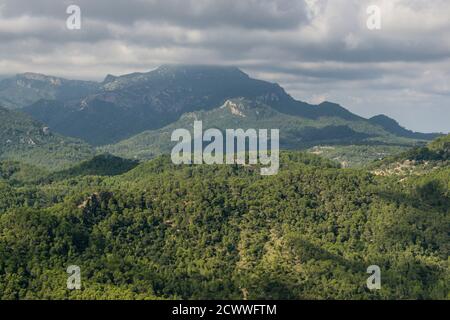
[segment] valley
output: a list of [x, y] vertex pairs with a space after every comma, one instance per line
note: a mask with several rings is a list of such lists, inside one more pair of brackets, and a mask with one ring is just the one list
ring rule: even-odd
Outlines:
[[[35, 74], [20, 75], [0, 81], [0, 181], [0, 299], [256, 299], [449, 299], [450, 199], [449, 135], [413, 132], [404, 128], [394, 120], [382, 115], [369, 119], [353, 114], [340, 105], [329, 102], [312, 105], [294, 99], [277, 84], [251, 78], [237, 68], [204, 66], [166, 66], [148, 72], [116, 76], [108, 75], [103, 82], [75, 81]], [[280, 151], [278, 173], [270, 176], [261, 175], [264, 163], [224, 164], [173, 163], [170, 154], [177, 141], [171, 139], [173, 131], [183, 128], [188, 135], [187, 144], [196, 139], [194, 124], [202, 121], [202, 132], [215, 127], [217, 136], [226, 136], [227, 129], [279, 130]], [[66, 290], [67, 266], [80, 266], [82, 290]], [[368, 266], [380, 266], [383, 284], [379, 290], [369, 290], [366, 284]]]

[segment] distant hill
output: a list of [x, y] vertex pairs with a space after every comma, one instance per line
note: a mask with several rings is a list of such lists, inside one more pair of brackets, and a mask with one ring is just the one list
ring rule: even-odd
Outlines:
[[13, 185], [18, 185], [26, 183], [31, 183], [37, 181], [42, 178], [48, 175], [48, 172], [40, 168], [38, 168], [32, 165], [19, 162], [15, 161], [0, 161], [0, 180], [5, 180], [9, 183]]
[[[290, 114], [283, 113], [268, 105], [258, 101], [240, 98], [227, 100], [224, 104], [211, 110], [186, 113], [176, 122], [157, 130], [146, 131], [116, 144], [99, 147], [98, 150], [123, 157], [141, 159], [149, 159], [160, 154], [169, 154], [175, 143], [170, 140], [172, 132], [178, 128], [185, 128], [191, 130], [195, 120], [202, 120], [204, 129], [217, 128], [223, 131], [228, 128], [257, 129], [273, 128], [280, 129], [280, 148], [285, 149], [304, 149], [323, 144], [346, 145], [362, 144], [367, 145], [379, 144], [406, 145], [412, 146], [417, 140], [400, 138], [386, 131], [379, 126], [370, 123], [361, 117], [320, 117], [316, 119], [305, 118]], [[324, 107], [339, 111], [338, 106], [325, 102]]]
[[[408, 135], [394, 126], [387, 127], [384, 123], [376, 120], [369, 121], [350, 112], [338, 104], [329, 102], [313, 105], [293, 99], [284, 89], [277, 84], [251, 78], [236, 67], [164, 65], [155, 70], [145, 73], [136, 73], [120, 76], [108, 75], [102, 83], [86, 86], [95, 91], [77, 99], [50, 98], [46, 97], [35, 101], [24, 109], [28, 114], [52, 127], [55, 131], [65, 135], [80, 138], [94, 145], [112, 144], [148, 130], [158, 130], [179, 120], [181, 116], [188, 113], [213, 110], [231, 99], [243, 98], [256, 104], [269, 106], [273, 110], [284, 115], [300, 118], [307, 122], [314, 121], [331, 123], [334, 121], [338, 123], [346, 122], [363, 123], [367, 127], [375, 125], [392, 134], [401, 137], [416, 139], [427, 139], [432, 137], [425, 135]], [[332, 139], [337, 138], [334, 131], [330, 131], [328, 138]], [[312, 127], [321, 127], [320, 123]], [[361, 131], [365, 134], [372, 133]]]
[[400, 175], [421, 174], [425, 174], [431, 171], [442, 168], [448, 168], [450, 165], [450, 135], [446, 135], [438, 138], [429, 143], [425, 146], [412, 148], [406, 151], [371, 164], [371, 168], [375, 170], [375, 172], [381, 175], [390, 175], [395, 174]]
[[271, 102], [280, 109], [291, 112], [316, 117], [317, 109], [307, 104], [295, 101], [278, 85], [263, 81], [252, 79], [237, 68], [229, 67], [194, 66], [174, 66], [166, 65], [147, 73], [135, 73], [117, 77], [107, 76], [97, 92], [86, 96], [77, 101], [67, 101], [59, 99], [53, 99], [58, 101], [39, 100], [23, 110], [35, 118], [47, 123], [57, 131], [67, 135], [81, 138], [93, 144], [98, 145], [115, 142], [147, 130], [158, 129], [179, 119], [182, 114], [199, 110], [209, 110], [223, 104], [226, 99], [240, 97], [258, 100], [264, 102]]
[[42, 123], [34, 120], [27, 115], [17, 111], [10, 110], [0, 107], [0, 160], [15, 160], [53, 170], [69, 166], [93, 156], [93, 149], [87, 144], [77, 139], [65, 137], [51, 131], [52, 130]]
[[369, 119], [369, 122], [380, 126], [387, 131], [393, 134], [398, 136], [403, 137], [414, 139], [431, 140], [437, 138], [442, 134], [434, 133], [421, 133], [408, 130], [403, 127], [395, 120], [385, 115], [378, 115]]
[[83, 97], [98, 90], [99, 84], [95, 82], [74, 80], [69, 80], [57, 77], [34, 73], [19, 74], [13, 77], [4, 79], [0, 81], [0, 106], [12, 109], [21, 108], [34, 103], [42, 99], [68, 101]]
[[131, 170], [137, 166], [140, 162], [124, 159], [106, 154], [102, 155], [98, 155], [91, 159], [80, 163], [70, 168], [49, 175], [45, 180], [49, 180], [51, 181], [91, 175], [102, 176], [113, 176], [122, 174]]

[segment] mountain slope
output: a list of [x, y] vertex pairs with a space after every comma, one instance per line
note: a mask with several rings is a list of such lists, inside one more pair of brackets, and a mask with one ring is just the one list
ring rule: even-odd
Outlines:
[[440, 137], [436, 139], [428, 144], [428, 148], [432, 151], [437, 153], [442, 157], [446, 159], [450, 159], [450, 134], [448, 134], [448, 135]]
[[[156, 297], [172, 299], [425, 299], [449, 299], [449, 241], [448, 232], [450, 196], [448, 192], [449, 170], [399, 182], [389, 178], [375, 176], [364, 170], [340, 169], [328, 161], [312, 155], [282, 152], [280, 174], [263, 178], [255, 166], [175, 166], [167, 155], [142, 164], [121, 176], [109, 177], [88, 177], [58, 181], [50, 185], [15, 188], [0, 185], [0, 265], [7, 265], [6, 272], [0, 269], [0, 299], [152, 299]], [[67, 264], [79, 265], [82, 271], [83, 290], [65, 290]], [[383, 273], [381, 290], [367, 290], [367, 267], [378, 265]]]
[[10, 110], [0, 107], [0, 160], [19, 160], [22, 162], [54, 170], [60, 168], [70, 165], [82, 160], [92, 157], [93, 151], [91, 147], [85, 143], [76, 139], [64, 137], [51, 131], [48, 127], [41, 123], [32, 119], [27, 115], [17, 111]]
[[374, 163], [370, 166], [377, 175], [400, 175], [404, 176], [417, 175], [423, 175], [433, 171], [450, 167], [450, 135], [446, 135], [438, 138], [430, 142], [425, 146], [413, 148], [405, 152], [403, 152]]
[[239, 69], [232, 67], [204, 66], [176, 66], [166, 65], [147, 73], [135, 73], [117, 77], [108, 75], [97, 92], [77, 101], [56, 101], [40, 100], [24, 110], [34, 117], [48, 124], [58, 132], [70, 136], [81, 138], [93, 144], [98, 145], [117, 142], [146, 130], [158, 129], [178, 120], [181, 115], [190, 112], [203, 110], [208, 111], [221, 105], [228, 99], [240, 97], [267, 105], [280, 113], [315, 120], [325, 117], [334, 117], [350, 121], [360, 121], [364, 119], [355, 115], [339, 105], [327, 102], [315, 106], [293, 99], [279, 85], [260, 80], [253, 79]]
[[[171, 134], [175, 129], [182, 128], [189, 129], [192, 133], [192, 127], [195, 120], [201, 120], [203, 124], [203, 130], [210, 128], [217, 128], [223, 131], [228, 128], [257, 129], [280, 129], [280, 148], [285, 149], [305, 149], [320, 144], [343, 144], [347, 145], [358, 144], [382, 144], [412, 145], [417, 141], [404, 138], [398, 138], [376, 125], [372, 125], [364, 119], [351, 117], [346, 119], [339, 116], [338, 112], [336, 116], [322, 117], [315, 119], [301, 117], [280, 112], [273, 108], [258, 101], [240, 98], [227, 100], [223, 105], [208, 111], [193, 112], [182, 115], [179, 120], [158, 130], [147, 131], [113, 145], [109, 145], [97, 148], [103, 152], [108, 152], [123, 157], [142, 159], [149, 159], [160, 154], [169, 154], [175, 143], [170, 141]], [[336, 108], [331, 104], [324, 104], [328, 107]]]
[[50, 174], [43, 181], [47, 182], [85, 176], [113, 176], [122, 174], [131, 170], [136, 167], [139, 163], [136, 161], [124, 159], [106, 154], [98, 155], [89, 160], [84, 161], [70, 168]]
[[[162, 66], [156, 70], [146, 73], [136, 73], [119, 77], [107, 76], [99, 91], [76, 102], [49, 102], [42, 99], [24, 110], [35, 118], [47, 123], [57, 131], [69, 136], [79, 137], [93, 144], [104, 144], [118, 141], [148, 129], [157, 129], [177, 120], [184, 113], [199, 110], [208, 110], [222, 104], [226, 98], [243, 97], [265, 100], [283, 100], [294, 101], [277, 85], [252, 79], [237, 68], [225, 67], [190, 66]], [[295, 107], [313, 109], [309, 105], [300, 103]], [[54, 112], [59, 109], [64, 111]]]
[[18, 74], [14, 77], [5, 79], [0, 81], [0, 106], [12, 109], [21, 108], [34, 103], [42, 99], [67, 101], [78, 99], [96, 91], [99, 87], [98, 83], [88, 81], [70, 80], [56, 77], [33, 73]]
[[437, 138], [441, 134], [429, 133], [423, 133], [415, 132], [408, 130], [401, 126], [399, 124], [397, 121], [384, 115], [378, 115], [369, 119], [369, 122], [382, 127], [387, 131], [395, 135], [402, 137], [414, 139], [431, 140]]

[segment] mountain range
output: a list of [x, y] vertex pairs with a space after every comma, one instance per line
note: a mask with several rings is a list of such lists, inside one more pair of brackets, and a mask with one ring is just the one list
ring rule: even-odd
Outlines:
[[[450, 145], [450, 135], [426, 141], [437, 135], [411, 132], [384, 115], [366, 119], [353, 114], [338, 104], [326, 102], [316, 106], [292, 99], [279, 85], [253, 79], [236, 68], [185, 66], [164, 66], [154, 71], [117, 77], [109, 75], [102, 83], [69, 80], [36, 74], [21, 75], [1, 81], [0, 100], [8, 108], [0, 107], [0, 299], [75, 299], [177, 299], [259, 300], [376, 299], [449, 299]], [[238, 165], [176, 165], [170, 160], [171, 132], [179, 128], [191, 129], [195, 120], [203, 120], [203, 128], [279, 128], [282, 151], [278, 175], [266, 176], [260, 174], [260, 164]], [[82, 290], [67, 290], [67, 267], [71, 265], [79, 266], [82, 273]], [[381, 290], [369, 290], [367, 267], [377, 265], [383, 274]], [[344, 168], [349, 162], [362, 164], [359, 169]]]
[[[37, 122], [24, 121], [30, 124], [30, 128], [45, 127], [59, 137], [68, 136], [85, 150], [89, 150], [89, 145], [97, 147], [102, 152], [108, 152], [125, 157], [146, 159], [171, 150], [170, 133], [172, 129], [192, 126], [194, 119], [203, 120], [206, 127], [215, 127], [223, 130], [227, 128], [279, 128], [281, 132], [281, 147], [287, 149], [303, 149], [323, 144], [344, 145], [383, 145], [412, 146], [436, 138], [439, 134], [426, 134], [413, 132], [402, 127], [394, 120], [383, 115], [367, 119], [352, 113], [340, 105], [330, 102], [313, 105], [296, 100], [277, 84], [252, 78], [238, 68], [218, 66], [165, 65], [145, 73], [135, 73], [119, 76], [108, 75], [102, 82], [71, 80], [39, 74], [27, 73], [0, 81], [0, 104], [18, 114], [23, 112]], [[9, 138], [5, 136], [0, 142], [0, 147], [4, 149]], [[0, 125], [6, 126], [3, 122], [7, 121], [8, 117], [2, 117]]]

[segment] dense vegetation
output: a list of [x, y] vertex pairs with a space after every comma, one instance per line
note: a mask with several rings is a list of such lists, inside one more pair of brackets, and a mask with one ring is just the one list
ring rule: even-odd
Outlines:
[[[173, 298], [326, 299], [448, 299], [450, 279], [449, 258], [450, 168], [442, 167], [420, 176], [411, 176], [401, 181], [394, 176], [378, 177], [363, 169], [340, 169], [336, 163], [311, 155], [299, 153], [282, 153], [280, 173], [274, 176], [262, 177], [255, 166], [175, 166], [164, 156], [142, 164], [127, 172], [116, 176], [89, 176], [69, 175], [63, 179], [44, 180], [38, 185], [21, 180], [21, 184], [11, 182], [12, 174], [4, 174], [0, 184], [0, 297], [4, 299], [79, 299], [140, 299]], [[382, 272], [382, 290], [369, 291], [366, 286], [366, 268], [371, 265], [379, 265]], [[82, 291], [66, 290], [67, 265], [80, 265], [82, 278]], [[100, 163], [110, 168], [119, 162], [106, 157]]]
[[[0, 108], [0, 299], [388, 299], [450, 299], [450, 293], [450, 190], [450, 136], [442, 137], [426, 145], [426, 141], [438, 135], [411, 132], [384, 115], [365, 120], [334, 103], [325, 102], [315, 106], [293, 99], [279, 85], [253, 79], [238, 69], [225, 67], [164, 66], [150, 72], [108, 77], [101, 83], [68, 80], [37, 74], [23, 74], [0, 82], [0, 103], [10, 109]], [[287, 151], [282, 153], [280, 173], [274, 176], [261, 176], [258, 166], [174, 166], [168, 156], [173, 145], [169, 136], [175, 128], [192, 128], [194, 120], [203, 120], [203, 128], [273, 128], [280, 129], [280, 145], [283, 150], [309, 149], [309, 153]], [[66, 287], [68, 265], [77, 265], [81, 267], [82, 290], [70, 291]], [[367, 268], [370, 264], [381, 267], [382, 289], [371, 291], [366, 287]], [[64, 137], [56, 132], [88, 140], [95, 148], [80, 140]], [[367, 167], [371, 160], [379, 160]]]
[[53, 173], [40, 180], [40, 182], [49, 182], [57, 180], [60, 180], [77, 177], [93, 175], [98, 176], [115, 176], [129, 171], [138, 165], [138, 161], [132, 160], [124, 159], [107, 154], [102, 154], [95, 157], [88, 161], [84, 161], [68, 169]]
[[450, 135], [446, 135], [434, 140], [427, 145], [422, 147], [416, 147], [408, 150], [372, 163], [367, 166], [369, 168], [383, 174], [388, 173], [394, 173], [398, 175], [409, 175], [413, 174], [417, 175], [426, 174], [433, 170], [441, 168], [449, 167], [450, 161]]
[[98, 147], [99, 152], [107, 152], [125, 158], [148, 160], [163, 154], [169, 154], [175, 143], [171, 141], [171, 134], [175, 129], [184, 128], [192, 131], [194, 120], [202, 120], [204, 130], [211, 128], [217, 128], [224, 131], [228, 128], [256, 129], [275, 128], [280, 130], [280, 145], [282, 149], [291, 150], [302, 150], [314, 147], [321, 149], [321, 155], [351, 166], [360, 166], [373, 160], [396, 154], [409, 149], [414, 145], [424, 143], [424, 141], [411, 139], [400, 136], [396, 136], [361, 118], [330, 116], [313, 119], [282, 113], [263, 103], [241, 98], [228, 100], [220, 107], [207, 111], [198, 111], [184, 114], [179, 120], [157, 130], [146, 131], [115, 144]]
[[69, 167], [83, 160], [86, 160], [92, 157], [94, 153], [93, 148], [87, 144], [79, 140], [62, 136], [53, 132], [44, 124], [34, 120], [21, 112], [8, 110], [0, 106], [0, 160], [11, 160], [45, 168], [51, 170], [55, 170]]
[[[327, 102], [315, 105], [295, 100], [278, 84], [252, 78], [237, 68], [233, 67], [214, 66], [164, 65], [150, 72], [129, 74], [120, 76], [108, 75], [103, 82], [77, 81], [39, 74], [29, 73], [21, 74], [0, 81], [0, 105], [12, 109], [17, 108], [50, 127], [54, 132], [84, 140], [93, 145], [114, 144], [148, 130], [157, 131], [176, 122], [182, 116], [191, 112], [214, 111], [227, 100], [240, 98], [250, 102], [248, 105], [265, 106], [271, 110], [259, 110], [257, 125], [253, 124], [255, 117], [250, 115], [248, 119], [240, 119], [240, 110], [232, 117], [221, 117], [218, 128], [233, 128], [233, 124], [239, 120], [244, 126], [282, 129], [286, 134], [283, 140], [290, 149], [305, 145], [310, 146], [338, 141], [343, 143], [367, 141], [369, 137], [398, 144], [410, 144], [417, 140], [432, 140], [437, 135], [416, 133], [403, 128], [394, 120], [382, 115], [370, 119], [366, 119], [356, 115], [338, 104]], [[213, 112], [212, 117], [222, 116]]]

